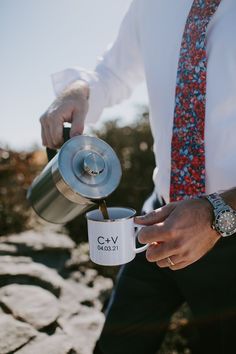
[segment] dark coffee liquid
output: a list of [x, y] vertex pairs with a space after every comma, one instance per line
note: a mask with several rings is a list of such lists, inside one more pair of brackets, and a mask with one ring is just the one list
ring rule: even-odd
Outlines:
[[102, 214], [104, 219], [109, 219], [109, 216], [106, 204], [106, 201], [105, 200], [101, 200], [100, 202], [99, 200], [99, 208]]

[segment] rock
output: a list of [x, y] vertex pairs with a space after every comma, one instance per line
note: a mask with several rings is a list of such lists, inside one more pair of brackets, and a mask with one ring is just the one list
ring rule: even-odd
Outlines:
[[91, 306], [96, 306], [97, 298], [96, 300], [97, 293], [92, 289], [83, 284], [77, 283], [71, 280], [66, 280], [62, 289], [61, 288], [61, 293], [59, 299], [60, 313], [60, 317], [65, 318], [63, 319], [68, 318], [76, 314], [80, 311], [81, 307], [80, 303], [87, 301], [93, 305]]
[[11, 245], [3, 243], [0, 243], [0, 255], [13, 255], [17, 254], [17, 247], [15, 245]]
[[95, 309], [86, 307], [87, 306], [81, 306], [81, 310], [80, 310], [79, 314], [72, 316], [67, 319], [59, 319], [58, 321], [64, 333], [70, 338], [77, 353], [82, 354], [91, 354], [101, 331], [104, 321], [104, 315], [99, 311]]
[[74, 282], [73, 280], [69, 279], [65, 281], [66, 283], [66, 289], [64, 289], [68, 292], [74, 293], [75, 298], [81, 303], [82, 302], [86, 300], [95, 300], [97, 297], [97, 292], [92, 288], [85, 285], [81, 283]]
[[60, 318], [64, 318], [65, 319], [70, 317], [73, 315], [77, 314], [80, 310], [81, 307], [79, 299], [77, 298], [77, 294], [72, 290], [70, 286], [66, 285], [62, 288], [61, 293], [59, 299], [59, 304]]
[[75, 249], [72, 250], [71, 256], [69, 260], [65, 262], [65, 273], [77, 272], [78, 271], [83, 272], [85, 268], [90, 269], [96, 269], [97, 272], [107, 278], [112, 278], [114, 281], [120, 268], [119, 266], [105, 267], [94, 263], [90, 260], [89, 255], [89, 247], [88, 243], [82, 243], [78, 245], [77, 245]]
[[75, 246], [74, 242], [67, 235], [61, 234], [45, 229], [44, 228], [41, 232], [32, 230], [24, 232], [20, 234], [14, 234], [6, 236], [0, 238], [0, 255], [4, 255], [8, 254], [15, 255], [20, 255], [29, 256], [36, 262], [42, 263], [50, 267], [62, 270], [66, 261], [70, 258], [71, 251]]
[[69, 270], [78, 270], [78, 266], [79, 267], [82, 265], [88, 266], [91, 262], [89, 256], [89, 247], [88, 243], [82, 243], [75, 248], [74, 248], [71, 254], [71, 258], [66, 262], [65, 267]]
[[29, 343], [19, 350], [14, 353], [19, 354], [72, 354], [76, 354], [76, 353], [73, 349], [73, 347], [70, 339], [64, 335], [60, 334], [56, 334], [52, 336], [48, 336], [42, 334], [37, 337], [31, 341]]
[[56, 271], [38, 263], [33, 263], [30, 258], [22, 257], [4, 256], [0, 256], [0, 287], [13, 283], [37, 285], [48, 290], [54, 294], [55, 296], [59, 296], [61, 289], [64, 285], [64, 281], [62, 277], [58, 275]]
[[[59, 299], [60, 303], [61, 312], [62, 316], [70, 316], [77, 313], [80, 309], [80, 304], [96, 308], [97, 310], [101, 310], [104, 303], [107, 299], [110, 294], [113, 287], [113, 280], [99, 276], [95, 277], [96, 271], [91, 270], [91, 273], [88, 268], [88, 275], [86, 271], [84, 274], [85, 278], [83, 281], [83, 275], [80, 275], [79, 281], [75, 282], [73, 278], [65, 280], [65, 284], [61, 290], [61, 294]], [[89, 284], [85, 283], [89, 280]], [[73, 306], [70, 305], [73, 303]], [[72, 313], [72, 309], [74, 310]]]
[[[101, 312], [102, 306], [113, 286], [112, 280], [101, 276], [88, 257], [88, 244], [83, 244], [78, 247], [65, 235], [61, 235], [50, 230], [46, 231], [30, 231], [17, 235], [11, 235], [0, 238], [0, 354], [8, 354], [12, 353], [23, 354], [49, 354], [92, 354], [93, 348], [102, 328], [104, 321], [104, 316]], [[54, 269], [47, 266], [59, 268], [61, 275]]]
[[95, 280], [98, 275], [98, 274], [97, 270], [93, 269], [89, 269], [83, 266], [81, 268], [80, 266], [80, 271], [75, 271], [70, 274], [70, 278], [76, 281], [77, 282], [84, 284], [90, 287], [93, 287], [94, 283]]
[[[107, 300], [110, 295], [113, 288], [113, 283], [112, 279], [103, 277], [104, 276], [98, 275], [98, 272], [94, 269], [88, 269], [84, 268], [82, 272], [82, 268], [81, 266], [80, 271], [73, 272], [71, 275], [71, 279], [82, 284], [86, 285], [91, 288], [94, 292], [95, 298], [99, 300], [100, 300], [101, 304], [102, 304]], [[84, 300], [82, 300], [82, 303], [84, 303]]]
[[103, 277], [104, 276], [97, 276], [94, 280], [93, 288], [97, 293], [97, 298], [102, 302], [100, 303], [104, 303], [110, 295], [113, 288], [113, 283], [112, 279]]
[[29, 340], [37, 335], [37, 331], [33, 327], [28, 324], [15, 320], [12, 316], [3, 314], [1, 314], [0, 319], [0, 354], [4, 354], [11, 353], [21, 347], [25, 344], [29, 342]]
[[48, 326], [55, 322], [59, 314], [59, 306], [57, 298], [53, 295], [47, 291], [39, 287], [28, 285], [11, 284], [0, 289], [0, 302], [4, 307], [9, 312], [17, 319], [19, 319], [32, 325], [34, 328], [39, 330]]
[[22, 263], [26, 264], [27, 262], [27, 264], [32, 263], [32, 259], [29, 257], [23, 257], [17, 256], [19, 257], [13, 256], [0, 256], [0, 264], [3, 263], [3, 264], [7, 263], [10, 264], [15, 263], [17, 264]]
[[34, 250], [36, 251], [52, 249], [55, 250], [71, 250], [75, 247], [75, 243], [66, 235], [53, 232], [46, 230], [48, 229], [44, 229], [40, 232], [32, 230], [26, 231], [19, 234], [13, 234], [8, 236], [4, 236], [0, 238], [0, 243], [10, 244], [11, 245], [22, 246], [22, 251], [24, 248]]

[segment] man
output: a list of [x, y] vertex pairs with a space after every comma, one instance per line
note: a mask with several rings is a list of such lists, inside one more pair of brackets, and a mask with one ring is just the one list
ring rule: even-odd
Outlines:
[[[82, 134], [85, 120], [92, 123], [97, 120], [103, 108], [120, 102], [129, 96], [139, 82], [146, 80], [150, 104], [150, 122], [154, 139], [154, 149], [158, 168], [154, 172], [155, 188], [166, 204], [142, 217], [138, 217], [136, 221], [147, 226], [140, 231], [139, 239], [141, 243], [151, 243], [144, 258], [141, 254], [123, 268], [108, 308], [106, 322], [95, 353], [114, 354], [154, 354], [159, 348], [171, 315], [183, 301], [187, 301], [191, 308], [198, 329], [195, 353], [231, 353], [236, 351], [234, 336], [236, 321], [236, 272], [234, 261], [236, 254], [236, 219], [233, 209], [236, 209], [236, 142], [234, 135], [236, 128], [236, 43], [234, 38], [236, 6], [235, 0], [187, 0], [183, 1], [161, 0], [134, 0], [122, 23], [118, 37], [101, 59], [93, 73], [77, 69], [68, 69], [53, 76], [57, 98], [41, 118], [43, 144], [52, 148], [62, 145], [62, 122], [72, 122], [71, 136]], [[157, 199], [153, 205], [158, 205]]]

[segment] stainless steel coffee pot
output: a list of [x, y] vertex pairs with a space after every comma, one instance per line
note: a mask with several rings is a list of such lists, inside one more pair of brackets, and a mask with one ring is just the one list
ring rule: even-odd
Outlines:
[[38, 177], [34, 180], [27, 193], [27, 198], [38, 215], [49, 222], [62, 224], [85, 212], [101, 200], [109, 196], [117, 187], [121, 178], [121, 168], [120, 163], [113, 149], [104, 141], [95, 137], [81, 135], [72, 138], [65, 143], [59, 151], [47, 165]]

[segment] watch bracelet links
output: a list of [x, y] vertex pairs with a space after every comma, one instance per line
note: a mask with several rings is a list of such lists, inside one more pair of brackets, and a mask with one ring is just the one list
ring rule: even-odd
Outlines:
[[226, 206], [230, 208], [231, 208], [231, 207], [227, 205], [223, 199], [219, 194], [215, 192], [215, 193], [210, 194], [204, 197], [212, 204], [210, 205], [212, 205], [214, 209], [218, 210], [222, 207]]
[[[221, 211], [227, 210], [236, 214], [236, 210], [235, 210], [225, 202], [223, 198], [217, 193], [213, 193], [205, 197], [210, 203], [213, 206], [214, 210], [215, 217], [216, 217], [218, 213], [221, 213]], [[226, 236], [230, 236], [236, 232], [236, 230], [235, 228], [233, 233], [230, 233], [226, 231], [227, 230], [223, 231], [219, 230], [214, 221], [211, 227], [215, 230], [222, 236], [224, 237]]]

